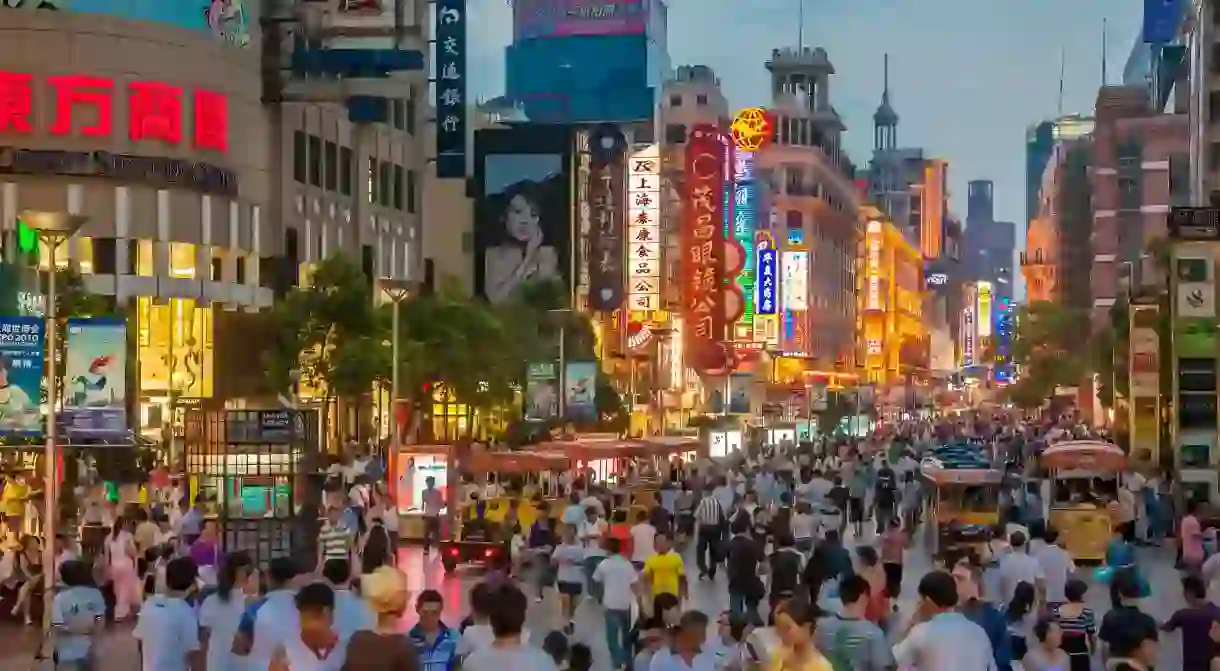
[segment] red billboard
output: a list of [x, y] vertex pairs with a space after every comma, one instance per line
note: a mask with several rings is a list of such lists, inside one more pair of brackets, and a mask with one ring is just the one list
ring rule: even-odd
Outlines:
[[719, 371], [730, 365], [725, 345], [726, 337], [724, 207], [726, 147], [716, 126], [704, 124], [692, 128], [688, 141], [685, 159], [685, 187], [680, 247], [682, 251], [681, 268], [685, 358], [690, 368], [701, 372]]

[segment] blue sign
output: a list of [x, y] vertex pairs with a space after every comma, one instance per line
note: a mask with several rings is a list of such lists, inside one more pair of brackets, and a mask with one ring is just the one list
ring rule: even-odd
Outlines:
[[467, 29], [466, 0], [437, 0], [435, 12], [435, 58], [436, 78], [433, 103], [436, 110], [436, 127], [437, 175], [441, 178], [466, 178], [467, 134]]
[[756, 248], [758, 260], [756, 289], [757, 293], [756, 308], [757, 315], [777, 315], [777, 305], [779, 280], [778, 275], [778, 253], [769, 239], [769, 235], [765, 237], [760, 234]]
[[1178, 29], [1183, 12], [1180, 0], [1144, 0], [1142, 33], [1144, 42], [1152, 44], [1166, 44], [1172, 42], [1177, 37]]
[[126, 322], [120, 318], [68, 319], [65, 344], [63, 417], [66, 431], [72, 438], [112, 438], [123, 435], [127, 432], [126, 411]]
[[22, 317], [6, 316], [0, 318], [0, 435], [13, 435], [36, 436], [43, 432], [41, 405], [44, 356], [44, 321], [37, 317]]

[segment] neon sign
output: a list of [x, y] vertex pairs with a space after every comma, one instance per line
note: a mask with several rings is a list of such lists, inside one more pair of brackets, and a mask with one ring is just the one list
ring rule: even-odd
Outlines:
[[963, 310], [962, 320], [963, 334], [963, 346], [962, 350], [963, 366], [970, 366], [975, 364], [975, 321], [973, 308], [968, 307]]
[[[75, 132], [86, 138], [108, 138], [112, 136], [116, 89], [126, 89], [120, 99], [126, 101], [127, 137], [134, 142], [153, 140], [172, 145], [181, 144], [184, 133], [184, 108], [189, 107], [193, 124], [189, 133], [194, 149], [225, 152], [228, 147], [228, 99], [223, 93], [198, 88], [188, 96], [182, 88], [159, 82], [140, 81], [118, 84], [113, 78], [84, 75], [47, 76], [44, 86], [50, 90], [53, 109], [47, 131], [56, 136], [68, 136]], [[37, 131], [33, 120], [38, 117], [35, 102], [43, 100], [33, 75], [0, 70], [0, 133], [31, 135]], [[81, 116], [85, 109], [92, 113]]]
[[653, 144], [631, 155], [628, 160], [628, 228], [630, 251], [633, 260], [629, 266], [629, 309], [639, 311], [654, 311], [660, 309], [661, 234], [660, 223], [660, 145]]
[[803, 312], [808, 310], [808, 273], [809, 253], [805, 251], [786, 251], [781, 257], [783, 292], [783, 309], [790, 312]]
[[777, 314], [778, 253], [769, 233], [765, 232], [759, 232], [757, 242], [755, 247], [758, 260], [757, 304], [757, 316], [772, 316]]
[[882, 260], [882, 238], [880, 222], [873, 221], [868, 224], [867, 235], [867, 246], [868, 250], [867, 263], [867, 297], [866, 310], [882, 310], [881, 274]]
[[992, 287], [991, 282], [978, 282], [977, 289], [977, 333], [979, 337], [989, 337], [992, 333]]
[[755, 308], [755, 266], [754, 237], [756, 226], [756, 208], [758, 200], [757, 185], [755, 181], [755, 153], [747, 151], [737, 151], [734, 158], [733, 239], [737, 241], [745, 252], [742, 268], [736, 280], [745, 301], [741, 322], [748, 325], [753, 323]]
[[774, 125], [767, 111], [762, 108], [748, 108], [740, 111], [730, 126], [730, 131], [736, 146], [740, 151], [756, 152], [768, 144], [772, 138]]

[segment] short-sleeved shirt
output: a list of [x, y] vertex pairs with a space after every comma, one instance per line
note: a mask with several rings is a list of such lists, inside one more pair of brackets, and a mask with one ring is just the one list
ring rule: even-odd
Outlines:
[[463, 671], [505, 671], [510, 669], [514, 671], [556, 671], [556, 663], [540, 648], [524, 644], [514, 647], [487, 647], [477, 650], [469, 655], [462, 664]]
[[143, 671], [188, 671], [187, 655], [200, 649], [199, 626], [195, 611], [185, 600], [158, 594], [147, 599], [140, 611], [133, 636], [142, 643]]
[[[51, 625], [56, 628], [66, 628], [84, 620], [96, 622], [104, 618], [106, 609], [104, 598], [100, 591], [92, 587], [77, 586], [64, 589], [56, 594], [52, 602]], [[71, 634], [66, 632], [57, 634], [55, 641], [55, 651], [60, 662], [71, 662], [83, 660], [88, 657], [93, 641], [91, 635]]]
[[850, 618], [835, 616], [819, 619], [816, 629], [816, 641], [818, 649], [833, 659], [850, 662], [852, 669], [860, 671], [886, 671], [894, 666], [893, 654], [884, 634], [876, 624], [865, 619]]
[[644, 568], [644, 575], [650, 580], [652, 596], [655, 597], [660, 594], [671, 594], [678, 597], [680, 590], [680, 581], [685, 575], [684, 563], [680, 555], [671, 550], [661, 554], [656, 554], [646, 560]]
[[586, 556], [586, 549], [579, 545], [565, 543], [556, 547], [552, 553], [551, 560], [558, 569], [556, 578], [559, 582], [577, 584], [582, 583], [584, 575], [582, 563]]

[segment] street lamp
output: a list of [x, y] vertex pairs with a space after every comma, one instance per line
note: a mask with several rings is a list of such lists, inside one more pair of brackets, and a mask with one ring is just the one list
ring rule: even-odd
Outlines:
[[58, 531], [57, 491], [58, 487], [56, 464], [58, 377], [56, 357], [56, 251], [58, 246], [73, 236], [88, 221], [86, 216], [60, 212], [26, 211], [20, 214], [21, 220], [36, 233], [41, 243], [47, 245], [49, 261], [47, 298], [46, 303], [47, 375], [48, 404], [44, 461], [44, 538], [42, 550], [43, 557], [44, 605], [44, 628], [49, 626], [56, 573], [55, 568], [54, 540]]
[[391, 410], [392, 432], [391, 447], [386, 459], [387, 475], [387, 484], [391, 500], [397, 505], [397, 486], [389, 486], [397, 477], [397, 457], [401, 444], [401, 426], [397, 416], [400, 388], [399, 336], [400, 328], [400, 304], [410, 296], [412, 284], [405, 280], [384, 278], [377, 281], [381, 291], [392, 303], [392, 332], [391, 347], [392, 365], [391, 388]]
[[566, 318], [574, 312], [567, 308], [548, 310], [548, 314], [556, 315], [560, 318], [559, 327], [559, 348], [558, 357], [559, 361], [558, 382], [559, 389], [558, 400], [558, 414], [561, 420], [566, 418], [566, 351], [565, 346]]

